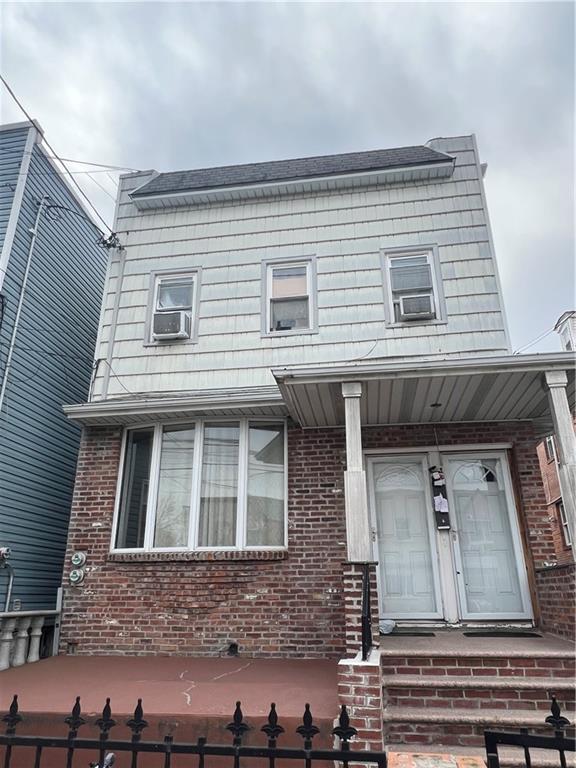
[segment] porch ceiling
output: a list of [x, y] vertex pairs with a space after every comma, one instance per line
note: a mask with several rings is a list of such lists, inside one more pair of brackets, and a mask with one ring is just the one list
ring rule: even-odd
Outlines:
[[367, 425], [533, 420], [539, 435], [552, 432], [552, 421], [543, 372], [551, 370], [565, 370], [568, 376], [568, 398], [573, 408], [575, 400], [574, 356], [570, 353], [550, 354], [416, 362], [377, 362], [313, 369], [296, 368], [275, 370], [274, 374], [292, 417], [304, 427], [338, 426], [344, 424], [344, 401], [341, 394], [341, 382], [360, 381], [363, 385], [361, 404], [361, 421]]

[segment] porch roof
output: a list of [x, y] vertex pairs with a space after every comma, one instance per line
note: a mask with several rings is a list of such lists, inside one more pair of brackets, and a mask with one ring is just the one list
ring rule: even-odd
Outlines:
[[315, 368], [294, 367], [274, 370], [274, 375], [291, 416], [304, 427], [343, 426], [345, 422], [341, 383], [353, 381], [363, 382], [363, 392], [360, 404], [362, 424], [369, 425], [533, 420], [539, 436], [553, 432], [552, 419], [544, 377], [546, 371], [566, 371], [568, 378], [567, 394], [572, 409], [575, 402], [574, 354], [569, 352], [530, 355], [511, 355], [443, 360], [350, 362], [344, 365]]
[[213, 417], [236, 417], [240, 416], [282, 418], [289, 414], [276, 385], [251, 389], [224, 389], [216, 391], [195, 391], [179, 394], [154, 394], [121, 398], [114, 398], [86, 403], [64, 406], [63, 410], [70, 419], [85, 425], [118, 425], [125, 426], [149, 423], [155, 421], [175, 421], [192, 418]]

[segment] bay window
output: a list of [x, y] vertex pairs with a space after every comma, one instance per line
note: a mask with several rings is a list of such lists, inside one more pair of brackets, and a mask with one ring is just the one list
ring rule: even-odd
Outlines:
[[231, 421], [199, 421], [126, 430], [122, 478], [114, 540], [114, 550], [186, 550], [283, 548], [285, 544], [285, 506], [286, 500], [285, 433], [283, 424], [242, 419]]

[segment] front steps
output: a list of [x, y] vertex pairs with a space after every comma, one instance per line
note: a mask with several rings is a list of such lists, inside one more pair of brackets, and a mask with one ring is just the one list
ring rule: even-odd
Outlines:
[[480, 648], [478, 640], [474, 640], [473, 647], [467, 648], [466, 640], [455, 638], [454, 647], [449, 650], [449, 642], [429, 640], [426, 654], [421, 639], [411, 645], [410, 638], [403, 638], [403, 649], [399, 637], [381, 643], [381, 668], [383, 692], [383, 725], [385, 747], [390, 750], [447, 751], [461, 749], [475, 749], [475, 754], [480, 754], [484, 743], [484, 730], [517, 730], [527, 728], [531, 733], [552, 734], [552, 729], [544, 723], [550, 712], [550, 697], [555, 695], [566, 717], [574, 724], [574, 651], [569, 643], [562, 644], [553, 638], [548, 646], [542, 637], [532, 645], [523, 638], [515, 647], [513, 639], [489, 639]]

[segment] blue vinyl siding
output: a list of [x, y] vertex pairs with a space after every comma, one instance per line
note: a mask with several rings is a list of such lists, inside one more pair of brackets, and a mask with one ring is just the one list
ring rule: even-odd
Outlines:
[[[21, 600], [23, 609], [53, 608], [61, 576], [80, 435], [79, 428], [67, 420], [61, 410], [64, 403], [86, 401], [88, 393], [107, 255], [97, 243], [98, 233], [39, 147], [34, 145], [15, 238], [3, 291], [6, 307], [0, 338], [4, 350], [11, 334], [31, 241], [31, 233], [40, 200], [47, 194], [51, 201], [77, 212], [52, 209], [42, 214], [15, 340], [15, 345], [4, 402], [0, 415], [0, 545], [12, 547], [11, 561], [16, 573], [13, 598]], [[0, 610], [4, 601], [6, 580], [0, 571]]]

